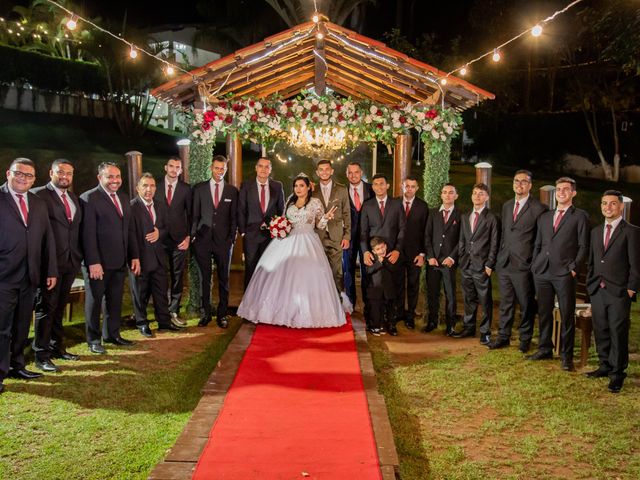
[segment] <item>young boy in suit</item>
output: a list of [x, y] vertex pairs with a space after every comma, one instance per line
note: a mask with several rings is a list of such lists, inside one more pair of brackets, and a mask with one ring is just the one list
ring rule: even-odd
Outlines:
[[397, 331], [388, 325], [395, 325], [397, 313], [396, 304], [396, 287], [397, 265], [390, 262], [387, 256], [387, 244], [383, 238], [375, 236], [371, 239], [370, 243], [374, 259], [372, 265], [366, 267], [368, 277], [367, 286], [367, 298], [369, 305], [370, 332], [378, 337], [383, 331], [383, 325], [391, 335], [397, 335]]

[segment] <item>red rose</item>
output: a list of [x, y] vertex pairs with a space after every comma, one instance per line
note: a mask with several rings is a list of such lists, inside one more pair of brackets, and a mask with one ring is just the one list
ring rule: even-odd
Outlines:
[[378, 110], [376, 113], [377, 116], [380, 117], [384, 114], [383, 113], [381, 110]]
[[342, 108], [342, 105], [341, 104], [337, 104], [336, 107], [336, 111], [340, 112]]
[[285, 105], [287, 108], [291, 108], [293, 106], [293, 102], [291, 101], [287, 101], [286, 103], [285, 101]]
[[311, 112], [317, 112], [318, 110], [318, 106], [316, 105], [312, 105], [310, 109]]
[[238, 103], [237, 103], [233, 105], [233, 110], [237, 112], [241, 112], [244, 108], [244, 106]]
[[227, 106], [227, 102], [220, 102], [218, 105], [222, 108], [226, 108]]
[[269, 108], [266, 106], [265, 105], [262, 109], [262, 112], [265, 114], [269, 114]]
[[288, 110], [290, 111], [287, 111], [286, 116], [288, 118], [293, 117], [293, 115], [294, 115], [292, 111]]
[[379, 129], [383, 129], [383, 124], [379, 123], [377, 125], [378, 130]]
[[405, 124], [407, 120], [406, 119], [406, 118], [402, 116], [399, 118], [399, 122], [402, 124]]
[[278, 111], [274, 108], [271, 108], [269, 114], [272, 116], [276, 116], [277, 112]]
[[432, 119], [436, 117], [437, 115], [437, 113], [435, 109], [432, 109], [427, 112], [426, 112], [425, 116], [430, 119]]
[[255, 105], [255, 101], [251, 100], [250, 102], [249, 100], [249, 106], [253, 108]]
[[256, 114], [252, 114], [254, 115], [251, 115], [250, 119], [252, 122], [256, 122], [258, 120], [258, 116]]
[[206, 131], [210, 130], [211, 126], [210, 123], [206, 122], [203, 122], [202, 127], [203, 130]]
[[204, 113], [204, 121], [207, 122], [211, 122], [216, 119], [216, 115], [215, 112], [211, 111], [208, 111]]
[[343, 115], [341, 114], [339, 114], [337, 118], [339, 122], [344, 121], [345, 119]]
[[359, 117], [357, 113], [353, 115], [353, 119], [356, 120], [359, 118]]
[[230, 124], [233, 122], [233, 117], [231, 115], [227, 115], [225, 119], [225, 123]]
[[306, 111], [304, 112], [302, 112], [301, 118], [304, 119], [306, 119], [308, 115]]

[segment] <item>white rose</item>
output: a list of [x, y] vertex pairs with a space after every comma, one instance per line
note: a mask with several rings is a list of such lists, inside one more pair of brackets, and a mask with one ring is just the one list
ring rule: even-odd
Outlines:
[[279, 235], [281, 238], [285, 238], [287, 233], [285, 231], [281, 231], [280, 230]]
[[433, 130], [432, 128], [431, 133], [434, 138], [434, 139], [438, 139], [439, 138], [439, 134], [434, 128]]

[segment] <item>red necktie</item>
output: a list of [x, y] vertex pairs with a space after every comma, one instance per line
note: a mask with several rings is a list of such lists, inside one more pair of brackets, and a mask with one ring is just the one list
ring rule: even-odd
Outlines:
[[408, 217], [410, 210], [410, 202], [405, 202], [405, 215], [408, 219]]
[[515, 208], [513, 214], [513, 220], [515, 223], [518, 214], [519, 212], [520, 205], [519, 201], [516, 201], [515, 206]]
[[556, 232], [561, 221], [564, 213], [564, 210], [558, 210], [558, 214], [554, 223], [553, 227], [554, 233]]
[[168, 184], [167, 201], [167, 203], [170, 207], [172, 200], [172, 188], [173, 190], [172, 184]]
[[384, 201], [380, 201], [379, 204], [380, 202], [380, 211], [382, 216], [384, 216]]
[[265, 188], [266, 186], [265, 184], [261, 184], [260, 204], [262, 213], [264, 214], [266, 210], [266, 192]]
[[73, 220], [71, 211], [70, 206], [67, 200], [66, 193], [62, 193], [61, 197], [65, 208], [66, 216], [70, 224], [72, 221]]
[[28, 223], [28, 212], [25, 200], [24, 199], [22, 194], [16, 194], [19, 200], [19, 204], [21, 212], [23, 217], [24, 223], [26, 226]]
[[610, 242], [612, 227], [610, 224], [607, 224], [606, 227], [606, 232], [604, 242], [604, 250], [606, 251], [608, 247], [609, 242]]
[[445, 225], [448, 221], [449, 215], [449, 210], [443, 210], [443, 215], [444, 223]]
[[361, 202], [357, 187], [356, 189], [355, 187], [353, 191], [354, 199], [354, 205], [357, 212], [359, 212], [361, 209]]
[[110, 195], [118, 214], [121, 217], [119, 218], [123, 218], [123, 214], [116, 198], [116, 194], [115, 193], [111, 193]]
[[474, 212], [474, 219], [472, 229], [472, 233], [474, 233], [477, 227], [477, 225], [479, 217], [479, 212], [475, 211], [477, 212]]
[[217, 183], [215, 183], [214, 196], [214, 207], [217, 209], [219, 202], [219, 184]]
[[152, 224], [156, 225], [155, 224], [155, 221], [152, 208], [153, 204], [149, 204], [145, 206], [147, 207], [150, 217], [151, 217]]

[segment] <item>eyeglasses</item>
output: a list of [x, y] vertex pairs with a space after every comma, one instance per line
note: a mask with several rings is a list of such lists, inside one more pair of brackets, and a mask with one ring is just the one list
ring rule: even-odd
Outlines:
[[27, 173], [16, 170], [11, 170], [11, 174], [12, 173], [14, 177], [19, 178], [30, 180], [35, 179], [35, 175], [30, 173]]
[[513, 182], [515, 184], [526, 184], [530, 183], [530, 180], [525, 179], [523, 180], [514, 179]]

